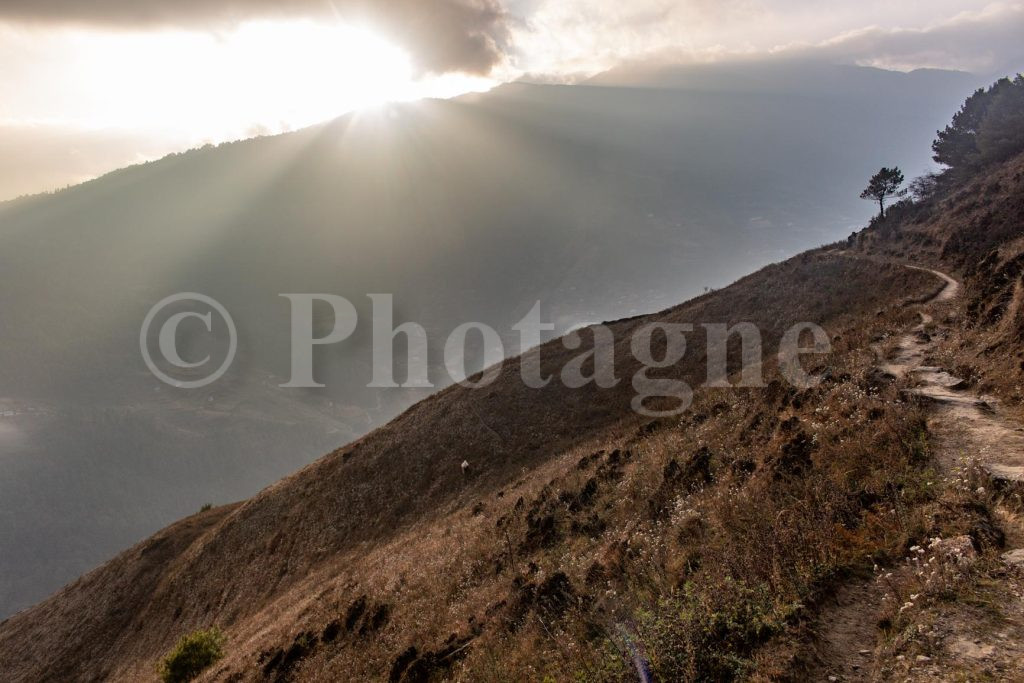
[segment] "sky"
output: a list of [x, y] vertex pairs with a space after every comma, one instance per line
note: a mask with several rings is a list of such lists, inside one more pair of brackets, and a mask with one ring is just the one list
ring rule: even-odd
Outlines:
[[294, 0], [0, 0], [0, 200], [72, 184], [116, 168], [198, 145], [295, 129], [382, 102], [453, 96], [521, 78], [570, 83], [628, 61], [702, 62], [792, 55], [904, 70], [925, 67], [958, 69], [995, 77], [1024, 67], [1024, 2], [925, 0], [832, 0]]

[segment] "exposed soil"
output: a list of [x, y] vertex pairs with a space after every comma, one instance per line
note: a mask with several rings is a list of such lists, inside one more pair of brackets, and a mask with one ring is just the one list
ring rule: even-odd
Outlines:
[[819, 614], [815, 629], [818, 640], [816, 650], [817, 666], [811, 670], [810, 680], [851, 681], [866, 681], [872, 679], [872, 673], [875, 668], [875, 655], [878, 633], [876, 616], [884, 593], [873, 580], [862, 580], [845, 585], [837, 591], [833, 599]]
[[817, 668], [812, 671], [812, 680], [842, 681], [913, 680], [980, 680], [1021, 681], [1024, 677], [1024, 572], [1012, 560], [1019, 557], [1024, 565], [1024, 554], [1013, 549], [1024, 547], [1024, 522], [1018, 514], [1019, 492], [1024, 484], [1024, 428], [1002, 413], [994, 398], [976, 395], [967, 389], [967, 383], [946, 370], [929, 363], [936, 341], [948, 333], [956, 315], [951, 304], [960, 294], [960, 283], [942, 272], [928, 270], [945, 281], [947, 285], [922, 307], [921, 322], [900, 338], [886, 356], [883, 346], [873, 346], [880, 359], [879, 370], [910, 385], [910, 393], [927, 400], [931, 408], [928, 424], [933, 454], [945, 475], [974, 463], [987, 473], [992, 485], [1004, 494], [995, 512], [1007, 539], [1006, 565], [1003, 581], [982, 586], [975, 604], [952, 603], [927, 614], [926, 623], [915, 625], [930, 644], [929, 653], [909, 658], [881, 647], [878, 620], [886, 590], [874, 580], [854, 581], [841, 588], [815, 621]]

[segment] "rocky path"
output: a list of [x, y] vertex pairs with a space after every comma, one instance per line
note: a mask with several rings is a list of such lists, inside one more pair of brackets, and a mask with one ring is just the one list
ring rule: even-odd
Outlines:
[[[900, 340], [896, 358], [881, 368], [897, 376], [911, 376], [914, 394], [929, 400], [934, 406], [929, 424], [936, 439], [936, 453], [945, 469], [952, 469], [963, 456], [968, 456], [984, 469], [998, 486], [1011, 490], [1024, 484], [1024, 427], [1000, 415], [995, 399], [976, 395], [967, 390], [966, 383], [941, 368], [927, 364], [929, 354], [934, 345], [933, 337], [943, 333], [943, 324], [936, 324], [931, 314], [922, 312], [922, 323]], [[929, 303], [940, 304], [952, 301], [959, 293], [960, 285], [949, 276], [938, 271], [929, 271], [946, 281], [946, 287]]]
[[830, 681], [919, 680], [971, 680], [1024, 681], [1024, 521], [1020, 516], [1020, 493], [1024, 488], [1024, 428], [1001, 415], [994, 400], [973, 394], [961, 379], [930, 363], [931, 353], [948, 324], [934, 320], [945, 315], [961, 290], [958, 282], [944, 273], [929, 270], [947, 284], [924, 308], [920, 323], [901, 337], [886, 358], [881, 348], [876, 348], [882, 371], [909, 384], [909, 391], [931, 403], [929, 426], [934, 454], [947, 477], [973, 463], [987, 472], [992, 486], [1002, 491], [1004, 503], [996, 511], [1007, 538], [1005, 582], [988, 587], [982, 606], [954, 604], [929, 616], [926, 634], [930, 652], [908, 660], [905, 655], [893, 655], [893, 661], [887, 661], [879, 646], [879, 632], [876, 625], [885, 591], [873, 580], [853, 582], [838, 591], [834, 601], [822, 611], [816, 623], [818, 669], [813, 672], [814, 679]]

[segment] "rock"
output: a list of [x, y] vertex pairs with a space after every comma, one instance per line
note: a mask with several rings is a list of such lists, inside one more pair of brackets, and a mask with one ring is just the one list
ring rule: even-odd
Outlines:
[[1017, 485], [1024, 481], [1024, 467], [998, 464], [994, 463], [987, 463], [982, 466], [989, 475], [996, 483], [1002, 487]]
[[955, 652], [971, 659], [986, 659], [994, 654], [995, 647], [991, 645], [983, 645], [973, 642], [966, 638], [961, 637], [953, 644], [952, 649]]
[[1004, 562], [1012, 566], [1024, 568], [1024, 549], [1017, 549], [1003, 554], [1002, 559]]
[[919, 655], [916, 657], [916, 661], [920, 663], [927, 663], [931, 661], [931, 657], [923, 655]]

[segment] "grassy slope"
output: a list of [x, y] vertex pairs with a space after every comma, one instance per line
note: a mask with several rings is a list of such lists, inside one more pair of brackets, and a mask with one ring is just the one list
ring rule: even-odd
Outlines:
[[[13, 680], [146, 679], [180, 634], [216, 623], [228, 634], [228, 656], [208, 675], [231, 680], [356, 678], [422, 680], [431, 675], [501, 681], [513, 670], [532, 678], [629, 679], [629, 643], [636, 643], [661, 678], [784, 675], [802, 667], [798, 636], [804, 613], [841, 577], [873, 561], [894, 557], [931, 530], [920, 511], [932, 501], [926, 434], [919, 411], [874, 370], [869, 344], [905, 328], [915, 315], [906, 305], [936, 290], [931, 275], [822, 249], [765, 269], [727, 288], [653, 316], [615, 323], [620, 386], [608, 392], [524, 389], [515, 363], [507, 363], [499, 382], [484, 391], [447, 390], [415, 406], [386, 427], [330, 455], [239, 506], [217, 509], [177, 524], [0, 627], [0, 666]], [[833, 338], [833, 352], [814, 363], [829, 376], [819, 388], [798, 392], [781, 383], [769, 362], [765, 389], [699, 391], [693, 409], [680, 420], [645, 421], [630, 412], [628, 333], [649, 320], [680, 322], [756, 321], [764, 331], [769, 352], [787, 325], [804, 319], [823, 323]], [[869, 251], [952, 260], [939, 246], [950, 228], [944, 217], [973, 201], [973, 195], [953, 199], [919, 224], [922, 240], [871, 232]], [[692, 335], [688, 359], [671, 371], [696, 386], [703, 380], [700, 335]], [[545, 367], [558, 368], [573, 355], [556, 342], [542, 349]], [[996, 212], [1019, 196], [1011, 192], [987, 202]], [[968, 276], [968, 296], [979, 296], [985, 281]], [[981, 267], [967, 256], [957, 267], [969, 275]], [[463, 477], [458, 465], [465, 458], [473, 464], [473, 476]], [[999, 240], [1010, 245], [1019, 222]]]
[[[500, 380], [485, 391], [448, 390], [421, 403], [384, 428], [314, 464], [226, 514], [214, 527], [190, 544], [167, 532], [181, 550], [164, 565], [154, 591], [134, 596], [119, 586], [144, 584], [152, 567], [146, 560], [152, 540], [128, 552], [41, 605], [6, 622], [0, 630], [0, 665], [30, 678], [39, 671], [31, 662], [48, 665], [52, 674], [151, 672], [155, 659], [183, 633], [211, 622], [223, 626], [231, 639], [228, 669], [252, 670], [261, 650], [285, 649], [304, 630], [319, 632], [361, 595], [390, 608], [387, 623], [362, 648], [342, 648], [343, 656], [305, 663], [382, 675], [397, 654], [412, 644], [424, 652], [440, 646], [449, 633], [467, 629], [470, 615], [492, 637], [520, 617], [487, 605], [514, 605], [533, 572], [565, 571], [579, 591], [588, 566], [578, 564], [627, 532], [635, 502], [647, 498], [670, 457], [684, 461], [702, 445], [714, 444], [713, 470], [729, 471], [736, 459], [750, 459], [772, 481], [765, 459], [777, 458], [788, 438], [779, 428], [779, 410], [787, 415], [795, 399], [813, 416], [811, 405], [776, 382], [764, 390], [699, 394], [694, 414], [707, 419], [700, 429], [679, 421], [649, 427], [630, 412], [632, 364], [627, 361], [629, 333], [649, 320], [680, 322], [754, 321], [763, 327], [768, 352], [788, 325], [803, 320], [823, 321], [838, 338], [836, 349], [864, 349], [863, 320], [878, 320], [877, 310], [935, 286], [929, 275], [840, 256], [815, 252], [754, 274], [731, 287], [657, 315], [615, 324], [620, 385], [610, 392], [568, 391], [556, 383], [538, 392], [522, 387], [516, 363], [507, 363]], [[580, 474], [564, 479], [583, 455], [617, 448], [635, 452], [629, 462], [594, 462], [606, 470], [579, 529], [572, 531], [571, 506], [556, 502]], [[688, 359], [672, 370], [696, 386], [703, 380], [700, 337], [693, 334]], [[574, 355], [557, 342], [542, 349], [546, 367], [557, 368]], [[636, 512], [658, 537], [675, 533], [661, 528], [663, 513], [648, 519], [642, 504]], [[826, 363], [840, 367], [859, 352], [840, 352]], [[467, 482], [458, 466], [464, 458], [473, 463], [474, 476]], [[774, 396], [776, 412], [762, 410], [768, 394]], [[666, 501], [678, 491], [665, 489]]]

